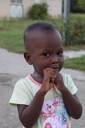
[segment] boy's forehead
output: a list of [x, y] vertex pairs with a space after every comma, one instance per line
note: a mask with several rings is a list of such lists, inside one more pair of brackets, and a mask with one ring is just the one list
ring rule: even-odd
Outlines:
[[38, 40], [42, 38], [42, 41], [43, 39], [49, 37], [47, 38], [51, 37], [52, 39], [52, 37], [58, 39], [62, 39], [62, 38], [59, 32], [57, 30], [55, 31], [35, 31], [31, 32], [28, 36], [29, 39], [34, 40], [32, 39]]
[[[28, 42], [28, 45], [30, 48], [33, 48], [33, 47], [38, 47], [38, 45], [41, 45], [41, 44], [44, 45], [44, 43], [48, 43], [48, 44], [51, 43], [53, 40], [55, 40], [60, 43], [62, 40], [60, 33], [58, 31], [49, 31], [49, 32], [47, 32], [45, 31], [45, 32], [44, 31], [33, 31], [33, 32], [31, 32], [30, 34], [28, 34], [28, 36], [27, 36], [27, 42]], [[43, 44], [42, 43], [43, 43]]]

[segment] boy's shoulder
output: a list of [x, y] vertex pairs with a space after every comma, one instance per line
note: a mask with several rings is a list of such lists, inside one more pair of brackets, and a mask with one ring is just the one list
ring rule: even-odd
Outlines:
[[74, 84], [72, 77], [68, 74], [61, 73], [63, 78], [64, 84], [69, 86]]
[[61, 74], [64, 80], [65, 79], [72, 79], [72, 78], [69, 74], [61, 73]]
[[26, 77], [21, 77], [23, 78], [18, 79], [16, 83], [17, 85], [17, 83], [21, 83], [27, 81]]
[[30, 77], [26, 76], [21, 78], [15, 83], [16, 87], [18, 85], [25, 85], [29, 83], [29, 78]]

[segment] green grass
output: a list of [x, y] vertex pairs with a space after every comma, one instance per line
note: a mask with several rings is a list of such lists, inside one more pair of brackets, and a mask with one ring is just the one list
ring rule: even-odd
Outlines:
[[28, 20], [13, 20], [15, 21], [11, 20], [9, 21], [0, 21], [0, 47], [3, 48], [7, 49], [9, 51], [21, 53], [24, 51], [23, 42], [23, 36], [24, 30], [27, 25], [27, 24], [31, 24], [33, 22], [31, 20], [27, 21]]
[[[9, 51], [20, 53], [22, 53], [24, 51], [23, 42], [23, 34], [26, 27], [35, 22], [42, 21], [44, 21], [49, 22], [53, 24], [57, 27], [57, 25], [59, 29], [62, 33], [63, 29], [63, 20], [61, 19], [56, 19], [40, 20], [24, 19], [19, 19], [15, 20], [4, 20], [0, 21], [0, 48], [4, 48], [8, 50]], [[69, 50], [67, 49], [73, 50], [71, 49], [75, 50], [79, 50], [81, 47], [81, 49], [85, 49], [85, 45], [83, 45], [83, 47], [79, 45], [77, 46], [76, 44], [75, 46], [65, 47], [65, 50]], [[80, 17], [84, 17], [85, 19], [85, 15], [79, 15], [81, 14], [72, 15], [71, 13], [71, 16], [74, 20], [76, 17], [76, 19]]]
[[[30, 25], [30, 24], [36, 22], [41, 21], [43, 20], [37, 20], [25, 19], [23, 20], [13, 20], [5, 21], [7, 20], [0, 21], [0, 48], [4, 48], [8, 50], [9, 51], [13, 52], [22, 53], [24, 52], [23, 39], [23, 34], [26, 27]], [[65, 60], [65, 62], [64, 67], [67, 68], [77, 69], [78, 70], [85, 71], [85, 56], [83, 56], [83, 57], [71, 59]], [[57, 26], [57, 24], [60, 28], [64, 27], [62, 25], [62, 20], [60, 19], [56, 19], [54, 20], [46, 20], [46, 22], [49, 22]], [[77, 50], [84, 49], [85, 51], [85, 45], [81, 46], [83, 45], [80, 45], [76, 46], [78, 45], [75, 46], [65, 47], [65, 50]], [[79, 17], [79, 15], [74, 15], [74, 17], [77, 16], [75, 17]], [[85, 15], [81, 15], [84, 16], [85, 18]]]
[[81, 57], [68, 59], [65, 59], [64, 66], [65, 68], [69, 68], [78, 70], [83, 71], [85, 72], [85, 56], [83, 56]]
[[[34, 20], [28, 19], [30, 20], [26, 19], [23, 19], [25, 20], [13, 20], [5, 21], [7, 20], [1, 21], [0, 22], [0, 48], [4, 48], [8, 50], [9, 51], [20, 53], [22, 53], [24, 51], [23, 40], [23, 34], [26, 27], [35, 22], [41, 21], [43, 20]], [[46, 22], [55, 23], [53, 24], [58, 23], [60, 26], [61, 21], [59, 20], [46, 20]]]
[[85, 45], [83, 44], [84, 45], [80, 44], [77, 44], [79, 45], [74, 45], [64, 46], [64, 51], [75, 50], [73, 51], [85, 50]]

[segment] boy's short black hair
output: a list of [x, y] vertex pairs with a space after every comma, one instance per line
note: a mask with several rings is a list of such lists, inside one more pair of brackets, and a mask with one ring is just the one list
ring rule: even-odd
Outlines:
[[36, 23], [35, 23], [27, 27], [24, 33], [24, 40], [26, 36], [26, 35], [32, 31], [38, 31], [36, 30], [40, 31], [38, 30], [43, 31], [53, 31], [57, 29], [51, 24], [44, 22], [38, 22]]
[[38, 30], [47, 31], [51, 30], [55, 30], [55, 27], [51, 24], [44, 22], [37, 22], [39, 23], [35, 23], [27, 27], [24, 34], [24, 36], [26, 32], [28, 32], [36, 30], [37, 31]]
[[36, 23], [35, 23], [27, 27], [24, 33], [24, 41], [25, 47], [27, 50], [27, 45], [29, 42], [30, 41], [26, 39], [30, 38], [30, 34], [34, 31], [35, 32], [43, 31], [41, 32], [54, 32], [58, 30], [52, 25], [52, 24], [44, 22], [38, 22]]

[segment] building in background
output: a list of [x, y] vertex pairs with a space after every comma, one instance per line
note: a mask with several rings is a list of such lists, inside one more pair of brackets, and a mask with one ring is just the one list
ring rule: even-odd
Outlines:
[[62, 0], [0, 0], [0, 19], [4, 19], [17, 18], [22, 18], [27, 16], [27, 13], [33, 4], [38, 3], [47, 3], [48, 7], [48, 13], [51, 17], [56, 18], [62, 15]]

